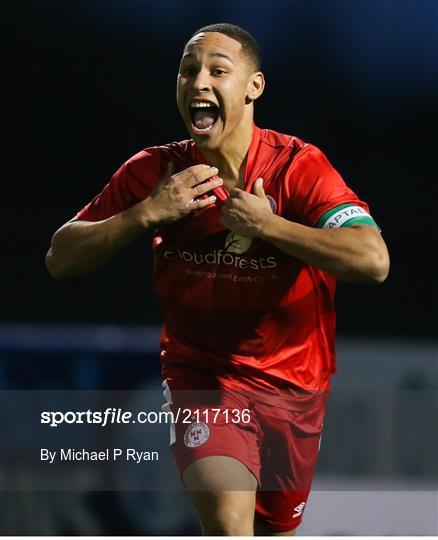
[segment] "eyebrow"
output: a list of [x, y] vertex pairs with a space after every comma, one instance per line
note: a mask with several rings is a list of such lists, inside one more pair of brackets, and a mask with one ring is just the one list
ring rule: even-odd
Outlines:
[[[234, 63], [232, 59], [228, 56], [227, 55], [222, 53], [217, 52], [215, 53], [211, 53], [210, 52], [209, 57], [217, 57], [226, 59], [232, 63]], [[183, 60], [187, 58], [193, 58], [193, 53], [185, 53], [182, 58]]]

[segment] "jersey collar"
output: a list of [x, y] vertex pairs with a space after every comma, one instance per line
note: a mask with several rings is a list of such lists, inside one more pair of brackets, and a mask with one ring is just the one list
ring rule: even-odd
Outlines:
[[253, 123], [253, 132], [252, 137], [248, 151], [246, 164], [245, 171], [245, 179], [244, 177], [245, 185], [245, 190], [249, 183], [253, 183], [257, 178], [252, 178], [253, 174], [252, 174], [258, 153], [258, 149], [261, 137], [262, 130]]
[[[250, 192], [254, 182], [257, 178], [253, 177], [253, 170], [256, 163], [260, 141], [262, 133], [262, 129], [259, 128], [253, 123], [253, 131], [250, 144], [248, 150], [244, 178], [244, 190]], [[218, 195], [220, 199], [224, 199], [228, 198], [228, 192], [223, 186], [214, 190], [215, 194]], [[207, 163], [207, 162], [201, 151], [194, 145], [196, 159], [198, 163]]]

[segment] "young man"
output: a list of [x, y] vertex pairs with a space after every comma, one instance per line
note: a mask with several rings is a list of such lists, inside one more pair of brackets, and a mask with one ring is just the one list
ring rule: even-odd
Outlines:
[[188, 424], [176, 421], [170, 441], [181, 475], [199, 513], [204, 535], [293, 534], [302, 517], [316, 463], [330, 377], [334, 369], [334, 293], [336, 280], [380, 283], [388, 276], [389, 258], [383, 239], [366, 206], [348, 187], [319, 150], [295, 137], [257, 128], [253, 123], [254, 102], [263, 92], [265, 82], [260, 67], [260, 54], [256, 41], [240, 27], [222, 23], [197, 30], [184, 49], [178, 74], [177, 103], [191, 139], [143, 150], [124, 163], [97, 197], [55, 233], [45, 261], [53, 278], [71, 277], [96, 270], [147, 229], [157, 229], [153, 244], [156, 259], [155, 287], [163, 306], [162, 363], [166, 397], [174, 412], [187, 408], [192, 412]]

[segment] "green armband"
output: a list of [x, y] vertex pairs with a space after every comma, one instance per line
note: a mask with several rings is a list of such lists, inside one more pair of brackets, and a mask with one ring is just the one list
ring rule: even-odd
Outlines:
[[323, 214], [319, 219], [316, 225], [317, 228], [327, 228], [331, 229], [333, 228], [348, 227], [356, 225], [370, 225], [380, 229], [372, 217], [368, 214], [369, 213], [360, 206], [350, 203], [343, 204], [336, 207]]

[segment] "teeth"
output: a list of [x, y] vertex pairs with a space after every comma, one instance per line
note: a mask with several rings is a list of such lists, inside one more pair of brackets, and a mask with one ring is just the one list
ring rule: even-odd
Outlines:
[[192, 108], [208, 108], [213, 107], [215, 106], [211, 103], [207, 102], [192, 102], [190, 106]]
[[197, 128], [196, 129], [197, 132], [205, 133], [211, 130], [213, 126], [214, 125], [212, 125], [208, 127], [203, 129]]

